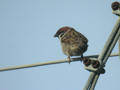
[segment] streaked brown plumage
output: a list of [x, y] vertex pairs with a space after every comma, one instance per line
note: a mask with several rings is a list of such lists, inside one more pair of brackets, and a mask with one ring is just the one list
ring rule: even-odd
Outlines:
[[77, 32], [74, 28], [66, 26], [61, 28], [56, 32], [57, 33], [53, 36], [56, 37], [58, 37], [60, 40], [62, 48], [63, 53], [68, 56], [69, 64], [71, 60], [70, 61], [70, 56], [79, 56], [83, 57], [83, 53], [87, 50], [88, 46], [87, 42], [88, 44], [88, 39], [83, 35], [79, 32]]

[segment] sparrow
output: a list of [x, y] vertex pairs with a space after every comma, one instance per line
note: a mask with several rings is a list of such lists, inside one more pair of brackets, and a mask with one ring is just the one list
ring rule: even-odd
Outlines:
[[83, 53], [87, 50], [88, 46], [88, 40], [84, 35], [77, 31], [73, 28], [68, 26], [63, 26], [65, 27], [62, 27], [58, 30], [54, 36], [54, 37], [58, 37], [59, 41], [60, 40], [62, 48], [63, 53], [68, 56], [68, 62], [70, 63], [71, 62], [71, 58], [69, 57], [74, 56], [81, 56], [82, 59], [83, 57]]

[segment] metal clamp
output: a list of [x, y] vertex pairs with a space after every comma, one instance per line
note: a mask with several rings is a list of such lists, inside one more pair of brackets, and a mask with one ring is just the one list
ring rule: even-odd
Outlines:
[[111, 6], [113, 11], [111, 12], [114, 14], [120, 16], [120, 2], [113, 2]]

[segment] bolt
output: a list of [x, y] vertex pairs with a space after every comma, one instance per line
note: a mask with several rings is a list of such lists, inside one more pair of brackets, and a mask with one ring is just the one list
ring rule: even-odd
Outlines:
[[113, 2], [111, 6], [113, 10], [118, 10], [120, 7], [120, 3], [116, 1], [117, 2]]
[[100, 71], [101, 74], [104, 74], [106, 72], [104, 68], [103, 67]]
[[93, 60], [92, 63], [92, 67], [94, 68], [98, 68], [100, 65], [99, 61], [97, 61]]
[[89, 66], [91, 64], [91, 60], [87, 58], [84, 58], [83, 62], [85, 66]]

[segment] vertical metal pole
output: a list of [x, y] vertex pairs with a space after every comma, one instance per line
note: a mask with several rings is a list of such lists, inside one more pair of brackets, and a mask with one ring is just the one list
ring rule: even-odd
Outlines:
[[99, 57], [98, 58], [98, 59], [101, 63], [104, 59], [106, 54], [109, 50], [109, 48], [110, 48], [113, 41], [116, 35], [119, 30], [120, 24], [120, 18], [119, 18], [116, 23], [108, 39], [105, 44], [103, 49]]
[[119, 55], [120, 57], [120, 36], [118, 42], [118, 43]]
[[85, 86], [83, 90], [89, 90], [89, 89], [91, 86], [91, 84], [95, 76], [95, 73], [91, 72], [91, 73]]
[[[106, 54], [105, 58], [104, 58], [102, 66], [104, 66], [107, 61], [109, 56], [113, 49], [119, 38], [120, 34], [120, 28], [116, 35], [107, 53]], [[95, 79], [94, 79], [90, 90], [94, 90], [95, 86], [100, 74], [96, 74]], [[101, 68], [102, 68], [102, 67], [101, 66]]]
[[100, 73], [96, 74], [96, 75], [91, 86], [90, 90], [94, 90], [95, 86], [100, 75]]
[[[120, 17], [117, 21], [117, 22], [110, 35], [106, 43], [105, 44], [105, 45], [99, 57], [98, 56], [98, 60], [102, 63], [106, 56], [106, 53], [107, 55], [107, 58], [105, 59], [109, 58], [108, 57], [111, 52], [111, 49], [110, 51], [109, 50], [109, 49], [111, 45], [113, 42], [114, 38], [116, 35], [119, 29], [120, 25]], [[87, 83], [86, 84], [84, 88], [84, 90], [89, 90], [89, 86], [90, 88], [92, 84], [91, 82], [93, 81], [93, 84], [94, 82], [95, 84], [94, 83], [92, 87], [93, 87], [93, 90], [94, 90], [94, 86], [95, 86], [96, 83], [99, 76], [99, 74], [97, 77], [95, 72], [94, 72], [92, 72], [89, 78]], [[96, 81], [95, 81], [92, 80], [96, 77]], [[108, 52], [109, 51], [109, 52], [108, 55], [107, 53]], [[105, 61], [106, 62], [106, 59]], [[92, 90], [92, 89], [91, 89], [91, 90]]]
[[[120, 27], [119, 30], [116, 35], [111, 45], [111, 47], [109, 47], [108, 54], [107, 52], [105, 59], [104, 57], [103, 64], [105, 64], [106, 63], [108, 58], [110, 55], [110, 54], [112, 51], [112, 50], [116, 44], [119, 38], [120, 34]], [[107, 56], [108, 56], [108, 57], [107, 57]]]

